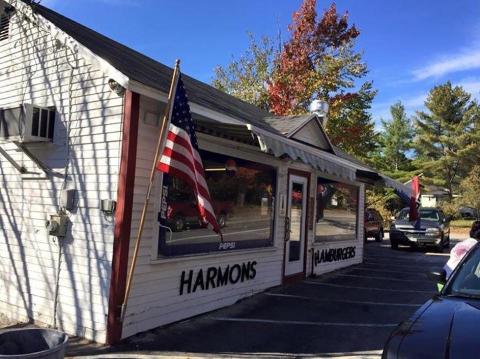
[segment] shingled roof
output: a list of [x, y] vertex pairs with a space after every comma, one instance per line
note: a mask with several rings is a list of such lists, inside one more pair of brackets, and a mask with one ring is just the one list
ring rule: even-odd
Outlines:
[[303, 115], [289, 116], [280, 117], [282, 116], [267, 117], [263, 120], [276, 129], [284, 135], [288, 137], [292, 134], [298, 129], [308, 122], [317, 115], [314, 114], [307, 114]]
[[[60, 14], [39, 4], [32, 4], [33, 11], [46, 19], [87, 48], [96, 55], [103, 59], [116, 69], [131, 79], [157, 90], [168, 93], [173, 71], [173, 69], [120, 43], [113, 40]], [[280, 133], [263, 121], [264, 117], [273, 116], [270, 113], [216, 89], [211, 86], [186, 75], [182, 74], [184, 83], [190, 100], [194, 103], [274, 133]]]
[[[155, 90], [168, 94], [173, 69], [149, 57], [72, 20], [56, 12], [41, 5], [22, 0], [26, 4], [32, 7], [33, 12], [41, 16], [82, 45], [94, 54], [108, 63], [113, 67], [131, 80], [135, 81]], [[255, 106], [240, 100], [213, 87], [184, 74], [182, 74], [185, 86], [189, 95], [190, 101], [205, 108], [230, 117], [276, 135], [282, 135], [286, 137], [311, 119], [312, 114], [307, 115], [290, 117], [288, 121], [281, 117], [276, 117], [272, 114]], [[334, 149], [337, 156], [352, 163], [361, 164], [356, 160]]]

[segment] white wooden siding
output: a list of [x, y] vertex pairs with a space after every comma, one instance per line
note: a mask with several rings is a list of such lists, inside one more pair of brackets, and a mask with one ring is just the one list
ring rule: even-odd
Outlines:
[[[156, 195], [149, 208], [146, 225], [142, 241], [122, 336], [127, 337], [133, 334], [232, 304], [242, 298], [280, 284], [282, 276], [283, 250], [283, 226], [276, 222], [276, 239], [273, 247], [254, 250], [243, 250], [205, 255], [167, 258], [156, 258], [157, 238], [157, 213], [159, 194], [155, 188]], [[145, 111], [162, 113], [163, 106], [159, 103], [141, 96], [140, 117], [132, 226], [130, 247], [132, 253], [141, 210], [144, 201], [149, 172], [152, 164], [159, 128], [143, 123], [143, 115]], [[250, 261], [257, 261], [255, 278], [242, 283], [230, 284], [205, 291], [198, 291], [194, 293], [179, 295], [180, 280], [182, 271], [205, 269], [211, 266], [220, 266], [224, 269], [226, 265], [241, 264]], [[247, 154], [229, 141], [224, 141], [206, 136], [200, 136], [199, 141], [201, 148], [208, 150], [245, 158]], [[248, 154], [246, 158], [279, 167], [277, 186], [278, 194], [286, 192], [286, 161], [276, 160], [257, 151], [256, 155]]]
[[[156, 180], [155, 196], [149, 207], [132, 288], [122, 334], [124, 338], [152, 328], [180, 320], [229, 305], [244, 297], [249, 296], [282, 283], [284, 257], [283, 226], [284, 218], [276, 211], [275, 239], [273, 247], [264, 249], [237, 251], [191, 256], [164, 258], [157, 258], [157, 216], [160, 194], [158, 190], [160, 180]], [[163, 113], [163, 107], [161, 103], [142, 96], [140, 103], [140, 115], [132, 226], [130, 248], [130, 261], [132, 254], [141, 211], [143, 204], [159, 129], [143, 122], [144, 112]], [[188, 294], [179, 295], [181, 272], [192, 270], [196, 273], [201, 269], [205, 270], [211, 266], [222, 267], [257, 260], [257, 273], [255, 279], [235, 284]], [[313, 171], [310, 167], [302, 163], [278, 160], [240, 144], [202, 134], [199, 138], [200, 147], [206, 150], [222, 153], [277, 166], [277, 199], [282, 195], [287, 197], [287, 178], [288, 168], [309, 172]], [[363, 241], [350, 241], [356, 244], [357, 250], [355, 258], [344, 263], [324, 267], [324, 272], [336, 269], [344, 265], [349, 265], [362, 261]], [[307, 230], [307, 262], [306, 271], [307, 277], [311, 272], [311, 249], [322, 245], [314, 244], [314, 230]], [[360, 209], [359, 218], [363, 218], [363, 186], [355, 182], [360, 188]], [[315, 197], [315, 185], [316, 177], [311, 175], [310, 197]], [[358, 238], [363, 238], [363, 221], [359, 222]], [[337, 246], [338, 242], [331, 242], [327, 245]], [[277, 208], [280, 201], [276, 200]]]
[[[68, 162], [68, 179], [64, 186], [77, 190], [76, 209], [68, 214], [71, 222], [68, 236], [65, 240], [60, 264], [57, 321], [60, 328], [68, 332], [101, 342], [105, 341], [113, 240], [113, 219], [104, 216], [98, 208], [101, 199], [116, 199], [122, 125], [123, 99], [109, 89], [107, 77], [82, 59], [75, 61], [73, 53], [65, 48], [56, 48], [50, 35], [38, 31], [34, 25], [24, 22], [22, 32], [17, 17], [12, 22], [11, 39], [0, 42], [0, 107], [4, 108], [26, 103], [42, 106], [56, 106], [57, 114], [53, 144], [29, 145], [29, 149], [54, 171], [54, 176], [44, 180], [42, 175], [22, 175], [0, 154], [0, 313], [17, 320], [32, 319], [48, 325], [53, 324], [53, 306], [58, 263], [58, 243], [56, 238], [47, 236], [45, 220], [58, 209], [58, 197], [64, 184], [63, 177]], [[41, 172], [33, 162], [13, 145], [0, 144], [19, 164], [37, 172]], [[73, 72], [69, 63], [76, 65]], [[70, 152], [66, 151], [69, 138]]]

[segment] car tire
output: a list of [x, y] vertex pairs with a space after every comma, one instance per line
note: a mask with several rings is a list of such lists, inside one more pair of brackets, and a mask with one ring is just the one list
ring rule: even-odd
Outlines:
[[379, 229], [381, 230], [375, 235], [375, 241], [378, 242], [382, 242], [384, 237], [384, 234], [383, 229]]
[[443, 253], [444, 248], [445, 244], [444, 243], [445, 240], [442, 234], [441, 240], [439, 244], [435, 246], [436, 251], [439, 253]]
[[175, 216], [173, 219], [172, 231], [175, 232], [180, 232], [184, 230], [185, 228], [185, 219], [181, 216]]
[[390, 239], [391, 247], [393, 250], [397, 250], [398, 248], [398, 243], [394, 240]]
[[444, 244], [444, 248], [448, 249], [449, 247], [450, 249], [450, 242], [451, 244], [450, 239], [450, 234], [448, 237], [447, 236]]

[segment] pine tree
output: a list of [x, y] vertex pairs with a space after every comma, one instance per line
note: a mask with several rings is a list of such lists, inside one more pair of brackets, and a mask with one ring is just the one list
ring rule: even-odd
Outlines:
[[417, 112], [415, 125], [416, 133], [414, 141], [419, 163], [424, 171], [426, 181], [449, 189], [451, 198], [458, 187], [459, 181], [468, 173], [474, 162], [478, 159], [480, 138], [478, 128], [480, 117], [480, 111], [477, 102], [471, 100], [471, 96], [460, 86], [453, 87], [451, 82], [432, 88], [425, 103], [427, 111]]
[[383, 119], [381, 120], [382, 130], [379, 135], [380, 150], [377, 156], [374, 155], [375, 167], [392, 177], [400, 180], [404, 182], [410, 179], [415, 168], [413, 164], [412, 158], [409, 158], [408, 153], [413, 148], [412, 141], [414, 133], [411, 121], [406, 114], [405, 109], [400, 101], [390, 107], [391, 118], [387, 121]]
[[466, 206], [470, 206], [480, 210], [480, 165], [475, 165], [471, 170], [467, 177], [461, 181], [460, 186], [460, 192], [461, 196], [457, 201], [459, 205]]
[[401, 102], [398, 102], [390, 107], [391, 118], [389, 121], [381, 120], [382, 126], [381, 142], [383, 147], [383, 155], [393, 168], [394, 171], [402, 170], [409, 161], [407, 157], [407, 152], [412, 148], [413, 130], [411, 126], [410, 121], [406, 114], [405, 109]]

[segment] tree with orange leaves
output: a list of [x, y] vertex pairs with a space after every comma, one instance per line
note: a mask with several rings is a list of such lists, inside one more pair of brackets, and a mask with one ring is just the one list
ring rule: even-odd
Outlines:
[[[354, 44], [360, 33], [356, 27], [348, 25], [348, 13], [338, 15], [335, 4], [331, 5], [319, 19], [316, 10], [316, 0], [304, 0], [299, 10], [294, 13], [292, 22], [289, 28], [291, 37], [275, 55], [272, 66], [267, 67], [263, 65], [262, 69], [268, 68], [272, 71], [266, 76], [251, 76], [252, 73], [262, 73], [258, 71], [252, 71], [252, 65], [257, 61], [248, 61], [249, 66], [240, 66], [241, 73], [249, 76], [238, 76], [238, 66], [235, 68], [237, 74], [229, 71], [223, 73], [223, 78], [229, 80], [229, 86], [218, 86], [218, 73], [214, 84], [223, 90], [248, 100], [251, 89], [255, 88], [256, 98], [263, 99], [261, 106], [278, 115], [294, 115], [307, 113], [309, 104], [315, 99], [324, 99], [329, 101], [330, 109], [328, 116], [327, 130], [334, 143], [343, 149], [353, 154], [364, 157], [375, 148], [376, 140], [373, 122], [369, 113], [371, 103], [376, 93], [369, 81], [365, 83], [355, 90], [356, 82], [367, 74], [367, 68], [360, 53], [355, 51]], [[233, 75], [228, 78], [226, 74]], [[272, 55], [271, 50], [268, 55]]]
[[305, 0], [298, 12], [294, 12], [292, 24], [288, 27], [291, 33], [291, 39], [285, 43], [275, 65], [272, 82], [269, 88], [271, 111], [279, 115], [286, 115], [304, 113], [313, 99], [318, 98], [329, 98], [331, 94], [345, 88], [350, 88], [354, 86], [354, 79], [362, 77], [366, 74], [366, 65], [361, 62], [361, 56], [353, 51], [354, 40], [358, 37], [359, 33], [355, 26], [348, 26], [348, 13], [341, 16], [337, 15], [335, 3], [324, 13], [320, 21], [317, 20], [316, 5], [316, 0]]
[[299, 10], [293, 16], [293, 21], [289, 28], [292, 37], [285, 43], [281, 52], [276, 61], [269, 89], [270, 110], [277, 115], [288, 115], [307, 113], [309, 104], [315, 99], [324, 99], [329, 101], [330, 107], [327, 129], [333, 142], [350, 153], [363, 157], [375, 148], [376, 140], [373, 122], [368, 111], [376, 92], [369, 82], [364, 83], [358, 91], [354, 91], [355, 81], [365, 76], [367, 72], [366, 64], [362, 61], [361, 54], [354, 51], [354, 43], [360, 33], [354, 25], [348, 26], [348, 12], [340, 16], [334, 3], [329, 7], [318, 21], [316, 10], [316, 0], [305, 0]]

